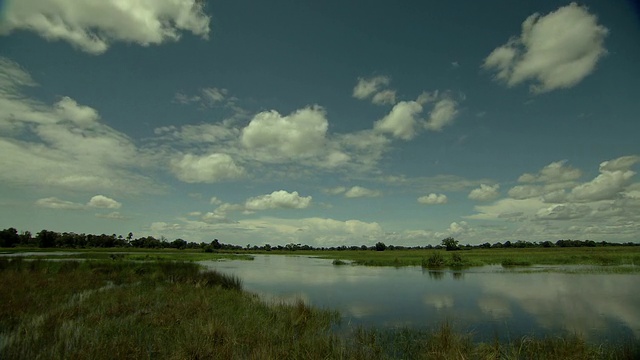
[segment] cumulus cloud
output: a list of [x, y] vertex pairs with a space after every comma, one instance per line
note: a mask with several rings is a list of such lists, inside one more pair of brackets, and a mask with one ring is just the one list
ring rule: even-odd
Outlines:
[[508, 219], [524, 219], [535, 215], [539, 209], [543, 208], [545, 205], [540, 198], [515, 199], [509, 198], [504, 198], [496, 201], [488, 205], [478, 205], [474, 207], [477, 213], [467, 217], [468, 219], [485, 220]]
[[624, 156], [611, 160], [602, 162], [599, 167], [601, 172], [610, 171], [626, 171], [636, 164], [640, 162], [640, 156], [636, 155], [632, 155], [628, 156]]
[[283, 116], [274, 110], [258, 113], [242, 131], [241, 140], [242, 145], [253, 153], [258, 159], [275, 161], [276, 162], [316, 155], [324, 148], [328, 126], [325, 110], [320, 107], [314, 106], [299, 110], [287, 116]]
[[382, 195], [381, 191], [368, 189], [360, 186], [354, 186], [348, 190], [344, 193], [344, 196], [348, 198], [371, 197], [377, 197]]
[[454, 235], [460, 235], [470, 230], [470, 228], [467, 222], [465, 221], [461, 221], [459, 222], [452, 222], [449, 227], [448, 230], [449, 234]]
[[171, 160], [171, 170], [179, 180], [189, 183], [211, 183], [238, 178], [242, 177], [245, 173], [244, 169], [235, 163], [232, 157], [226, 154], [217, 153], [207, 155], [199, 156], [192, 154], [186, 154], [179, 158]]
[[378, 92], [374, 95], [372, 99], [372, 103], [377, 105], [394, 104], [396, 101], [396, 91], [394, 90], [387, 90], [389, 89]]
[[492, 186], [483, 184], [481, 184], [479, 188], [474, 189], [469, 193], [468, 198], [473, 200], [482, 201], [487, 201], [492, 200], [498, 197], [499, 193], [499, 183]]
[[353, 90], [353, 97], [360, 99], [365, 99], [371, 96], [375, 93], [378, 92], [381, 87], [387, 86], [390, 82], [390, 78], [386, 76], [377, 76], [370, 78], [359, 78], [357, 84]]
[[606, 52], [603, 42], [609, 31], [597, 22], [596, 16], [590, 13], [586, 7], [572, 3], [544, 16], [536, 13], [528, 17], [522, 24], [522, 33], [505, 44], [493, 50], [485, 60], [483, 68], [496, 71], [495, 78], [511, 87], [527, 81], [532, 81], [531, 92], [542, 93], [556, 89], [573, 87], [593, 71], [598, 61]]
[[623, 191], [626, 185], [628, 185], [635, 172], [631, 171], [619, 171], [604, 171], [592, 180], [574, 187], [569, 195], [569, 199], [576, 202], [590, 202], [594, 201], [615, 199], [618, 194]]
[[457, 106], [457, 102], [449, 98], [446, 98], [439, 100], [429, 114], [429, 118], [424, 126], [429, 130], [434, 131], [441, 131], [443, 127], [449, 125], [453, 122], [456, 117], [458, 113]]
[[401, 101], [394, 106], [388, 115], [375, 123], [374, 128], [377, 132], [390, 133], [395, 137], [405, 140], [411, 140], [417, 133], [417, 129], [416, 129], [419, 119], [417, 118], [422, 111], [422, 107], [418, 102], [412, 101]]
[[567, 161], [563, 160], [561, 161], [553, 162], [541, 169], [540, 172], [536, 174], [526, 173], [519, 177], [518, 182], [527, 183], [557, 183], [574, 181], [582, 176], [582, 172], [578, 169], [566, 165]]
[[436, 101], [439, 97], [439, 92], [440, 91], [436, 90], [432, 92], [423, 91], [416, 100], [419, 104], [423, 105]]
[[280, 191], [275, 191], [269, 194], [251, 198], [246, 200], [245, 205], [245, 209], [250, 211], [282, 208], [295, 209], [300, 209], [307, 208], [310, 204], [312, 200], [311, 196], [302, 197], [296, 190], [290, 193], [284, 190], [278, 190]]
[[111, 198], [107, 197], [103, 195], [95, 195], [97, 196], [93, 196], [87, 204], [87, 206], [97, 208], [113, 209], [117, 209], [121, 207], [121, 203]]
[[517, 185], [510, 189], [508, 192], [509, 197], [516, 199], [524, 199], [536, 197], [540, 196], [544, 194], [544, 190], [542, 186], [532, 185]]
[[448, 200], [447, 196], [443, 194], [440, 194], [432, 193], [418, 198], [417, 201], [422, 204], [433, 205], [446, 204]]
[[49, 1], [31, 0], [19, 0], [6, 7], [0, 27], [0, 34], [8, 34], [17, 30], [31, 31], [48, 40], [60, 40], [65, 41], [86, 52], [93, 54], [103, 54], [113, 42], [135, 43], [144, 46], [160, 44], [169, 41], [178, 41], [184, 32], [188, 31], [203, 38], [208, 39], [210, 17], [204, 13], [203, 3], [196, 0], [115, 1], [88, 0], [84, 1], [66, 0]]

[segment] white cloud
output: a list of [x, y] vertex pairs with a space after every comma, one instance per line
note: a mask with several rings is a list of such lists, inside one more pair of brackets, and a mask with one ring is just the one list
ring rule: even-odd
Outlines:
[[175, 223], [171, 224], [166, 222], [153, 222], [150, 226], [150, 230], [156, 234], [153, 235], [159, 236], [163, 236], [163, 233], [165, 233], [169, 231], [174, 231], [181, 230], [183, 227], [179, 224]]
[[0, 180], [20, 185], [51, 186], [80, 191], [98, 191], [113, 190], [129, 192], [156, 192], [160, 188], [154, 181], [130, 170], [151, 164], [149, 156], [137, 149], [129, 137], [102, 123], [98, 111], [90, 107], [79, 104], [73, 99], [65, 96], [52, 106], [26, 97], [22, 92], [22, 87], [36, 85], [29, 74], [16, 63], [4, 58], [0, 58], [0, 140], [0, 166], [3, 170], [0, 174]]
[[154, 129], [154, 133], [159, 136], [160, 140], [179, 140], [187, 144], [217, 144], [234, 140], [239, 136], [240, 132], [239, 130], [231, 127], [228, 124], [223, 123], [219, 124], [184, 125], [178, 129], [174, 126], [167, 126]]
[[67, 119], [73, 122], [80, 127], [88, 127], [95, 126], [97, 121], [99, 120], [99, 115], [97, 111], [91, 107], [78, 105], [76, 101], [66, 96], [53, 106], [61, 119]]
[[640, 162], [640, 156], [636, 155], [629, 156], [624, 156], [611, 160], [602, 162], [599, 167], [601, 172], [610, 171], [626, 171], [636, 164]]
[[438, 101], [430, 113], [429, 118], [425, 125], [428, 130], [437, 131], [441, 131], [443, 127], [449, 125], [453, 122], [456, 117], [458, 113], [457, 106], [457, 102], [449, 98], [445, 98]]
[[36, 201], [36, 206], [44, 208], [72, 210], [86, 210], [90, 208], [118, 209], [123, 205], [115, 200], [102, 195], [97, 195], [92, 197], [86, 205], [60, 199], [56, 197], [43, 198]]
[[461, 235], [469, 231], [471, 229], [466, 221], [462, 221], [460, 222], [452, 222], [449, 227], [448, 230], [449, 234], [454, 235]]
[[541, 220], [566, 220], [580, 218], [587, 216], [591, 213], [591, 208], [585, 205], [563, 204], [557, 204], [541, 209], [536, 213], [535, 218]]
[[422, 107], [418, 102], [412, 101], [401, 101], [394, 106], [388, 115], [387, 115], [382, 119], [375, 122], [374, 129], [377, 131], [385, 133], [391, 133], [394, 137], [406, 140], [412, 139], [417, 133], [416, 126], [418, 122], [417, 116], [422, 112]]
[[518, 182], [527, 183], [534, 183], [538, 182], [543, 183], [557, 183], [574, 181], [581, 177], [582, 173], [579, 169], [573, 168], [570, 166], [565, 166], [566, 160], [553, 162], [543, 168], [539, 173], [535, 174], [525, 173], [519, 177]]
[[315, 155], [322, 151], [325, 144], [328, 125], [325, 111], [321, 107], [315, 106], [299, 110], [287, 116], [282, 116], [275, 110], [258, 113], [242, 131], [241, 142], [244, 147], [251, 151], [256, 158], [261, 160], [279, 162], [297, 158], [302, 158]]
[[484, 61], [483, 68], [496, 70], [496, 79], [504, 82], [511, 87], [529, 80], [533, 81], [531, 92], [540, 93], [562, 88], [568, 88], [574, 86], [593, 71], [598, 61], [607, 52], [602, 44], [609, 30], [598, 24], [596, 16], [589, 13], [585, 7], [572, 3], [544, 16], [537, 13], [530, 16], [522, 23], [522, 34], [494, 50]]
[[387, 90], [389, 89], [378, 92], [374, 95], [372, 99], [372, 103], [377, 105], [394, 104], [396, 101], [396, 91], [394, 90]]
[[97, 54], [104, 53], [113, 42], [135, 43], [144, 46], [179, 40], [183, 31], [188, 31], [203, 38], [208, 38], [210, 17], [204, 13], [202, 2], [195, 0], [116, 1], [88, 0], [80, 1], [70, 0], [43, 1], [39, 0], [19, 0], [6, 7], [0, 27], [0, 34], [8, 34], [17, 30], [25, 30], [34, 32], [48, 40], [63, 40], [86, 52]]
[[336, 195], [341, 194], [347, 191], [347, 188], [343, 186], [337, 186], [339, 187], [330, 188], [323, 190], [327, 193], [331, 195]]
[[423, 105], [436, 101], [439, 97], [439, 92], [440, 91], [436, 90], [432, 92], [423, 91], [416, 100], [419, 104]]
[[499, 194], [498, 189], [499, 191], [499, 183], [492, 186], [483, 184], [481, 184], [479, 188], [474, 189], [469, 193], [468, 198], [473, 200], [482, 201], [487, 201], [495, 199]]
[[538, 198], [518, 199], [505, 198], [488, 205], [478, 205], [474, 207], [477, 213], [466, 218], [470, 219], [485, 220], [508, 219], [521, 219], [529, 217], [537, 213], [537, 211], [545, 206], [542, 200]]
[[179, 180], [189, 183], [211, 183], [238, 178], [242, 177], [245, 173], [244, 169], [235, 163], [233, 159], [229, 155], [220, 153], [214, 153], [209, 155], [199, 156], [192, 154], [185, 154], [180, 158], [171, 160], [171, 170]]
[[97, 208], [113, 209], [117, 209], [121, 207], [121, 203], [115, 200], [105, 196], [101, 195], [95, 195], [97, 196], [93, 196], [87, 204], [87, 206]]
[[448, 200], [446, 195], [442, 194], [441, 194], [432, 193], [425, 196], [419, 197], [417, 201], [422, 204], [433, 205], [442, 204], [446, 204]]
[[626, 185], [628, 185], [635, 172], [628, 170], [630, 171], [605, 171], [589, 182], [581, 184], [572, 189], [569, 195], [569, 199], [575, 202], [589, 202], [603, 200], [611, 200], [616, 198], [619, 193], [623, 191]]
[[96, 217], [101, 218], [113, 220], [124, 220], [128, 219], [127, 217], [116, 211], [105, 214], [95, 214]]
[[213, 205], [218, 205], [222, 204], [222, 201], [215, 196], [214, 196], [210, 199], [209, 203]]
[[510, 189], [508, 192], [509, 197], [516, 199], [524, 199], [536, 197], [540, 196], [544, 194], [544, 190], [542, 186], [532, 185], [517, 185]]
[[218, 88], [212, 87], [214, 88], [206, 88], [202, 89], [202, 91], [203, 97], [211, 103], [215, 103], [222, 102], [227, 97], [228, 91], [227, 89], [222, 88]]
[[371, 96], [375, 93], [382, 87], [388, 85], [390, 82], [390, 78], [385, 76], [378, 76], [370, 78], [359, 78], [357, 84], [353, 90], [353, 97], [360, 99], [365, 99]]
[[371, 197], [377, 197], [382, 195], [381, 191], [368, 189], [360, 186], [354, 186], [348, 190], [344, 193], [344, 196], [348, 198]]
[[246, 200], [245, 205], [245, 209], [250, 211], [282, 208], [299, 209], [307, 208], [311, 204], [312, 196], [301, 197], [296, 190], [290, 193], [284, 190], [278, 190], [280, 191], [275, 191], [269, 194], [251, 198]]
[[69, 210], [80, 210], [85, 208], [85, 205], [68, 201], [61, 200], [55, 197], [50, 197], [48, 198], [43, 198], [36, 201], [36, 206], [44, 208], [56, 209]]

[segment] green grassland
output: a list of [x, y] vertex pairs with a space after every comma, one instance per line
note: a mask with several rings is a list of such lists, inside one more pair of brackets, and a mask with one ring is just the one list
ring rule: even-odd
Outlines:
[[612, 344], [591, 344], [576, 336], [541, 338], [525, 337], [508, 342], [474, 343], [470, 335], [457, 332], [449, 323], [437, 325], [431, 330], [397, 329], [391, 330], [339, 327], [341, 317], [335, 311], [313, 308], [300, 301], [292, 303], [266, 303], [254, 295], [243, 291], [240, 279], [211, 271], [205, 271], [193, 262], [106, 260], [84, 261], [52, 261], [15, 258], [0, 261], [0, 359], [292, 359], [588, 359], [633, 359], [640, 355], [638, 343]]
[[[111, 259], [149, 261], [160, 260], [185, 261], [228, 260], [253, 260], [253, 257], [247, 253], [235, 251], [227, 251], [205, 252], [201, 249], [187, 249], [183, 250], [169, 249], [144, 249], [128, 247], [129, 248], [99, 248], [67, 249], [51, 248], [45, 249], [25, 247], [19, 248], [0, 248], [0, 252], [13, 254], [30, 253], [38, 253], [38, 256], [26, 256], [31, 258], [46, 259], [80, 259], [107, 260]], [[60, 252], [68, 252], [73, 254], [65, 255], [59, 255]]]
[[[450, 251], [430, 249], [419, 249], [374, 251], [369, 250], [329, 251], [296, 251], [297, 254], [312, 255], [330, 259], [349, 261], [355, 265], [378, 266], [419, 266], [436, 268], [441, 267], [467, 267], [489, 265], [518, 266], [541, 265], [585, 265], [602, 266], [604, 272], [640, 272], [640, 246], [617, 246], [615, 247], [543, 248], [519, 248], [481, 249]], [[442, 263], [432, 265], [428, 261], [434, 257], [442, 257]]]

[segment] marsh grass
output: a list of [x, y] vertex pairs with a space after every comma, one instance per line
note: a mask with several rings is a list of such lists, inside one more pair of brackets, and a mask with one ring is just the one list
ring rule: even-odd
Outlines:
[[530, 266], [533, 264], [529, 261], [523, 260], [506, 259], [501, 262], [502, 267], [517, 267], [526, 266]]
[[[640, 246], [615, 246], [617, 247], [547, 248], [512, 248], [490, 249], [477, 249], [452, 252], [461, 256], [463, 260], [462, 267], [468, 267], [490, 265], [500, 265], [504, 262], [514, 262], [519, 264], [542, 265], [584, 265], [603, 266], [602, 272], [609, 272], [640, 273]], [[429, 269], [428, 259], [438, 253], [447, 254], [442, 250], [429, 249], [411, 250], [403, 250], [371, 251], [366, 250], [342, 251], [296, 251], [297, 255], [312, 255], [324, 258], [344, 260], [350, 260], [354, 265], [377, 266], [421, 266]], [[451, 257], [449, 260], [445, 259], [445, 266], [450, 266], [456, 263]], [[554, 271], [566, 271], [559, 268]]]
[[434, 330], [357, 328], [345, 334], [336, 332], [341, 316], [336, 312], [312, 307], [300, 300], [292, 303], [265, 303], [255, 295], [241, 291], [241, 282], [236, 278], [219, 273], [202, 271], [198, 264], [172, 261], [150, 262], [112, 261], [57, 262], [18, 259], [0, 259], [0, 355], [2, 359], [317, 359], [612, 359], [634, 359], [640, 354], [636, 343], [619, 347], [587, 344], [579, 338], [519, 339], [509, 343], [472, 343], [472, 335], [457, 330], [447, 321]]

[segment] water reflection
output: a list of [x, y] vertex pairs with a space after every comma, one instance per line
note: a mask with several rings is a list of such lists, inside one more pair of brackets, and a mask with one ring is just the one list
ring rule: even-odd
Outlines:
[[328, 260], [313, 258], [278, 256], [256, 256], [254, 261], [203, 262], [203, 264], [240, 277], [247, 290], [255, 292], [267, 299], [288, 300], [299, 298], [317, 306], [341, 310], [345, 323], [393, 327], [399, 326], [432, 327], [444, 320], [452, 320], [464, 330], [472, 330], [478, 339], [491, 340], [496, 336], [509, 337], [528, 335], [545, 335], [575, 331], [595, 340], [640, 337], [640, 277], [636, 275], [624, 275], [537, 273], [520, 273], [495, 267], [474, 268], [463, 270], [424, 270], [418, 267], [389, 268], [385, 267], [335, 266]]

